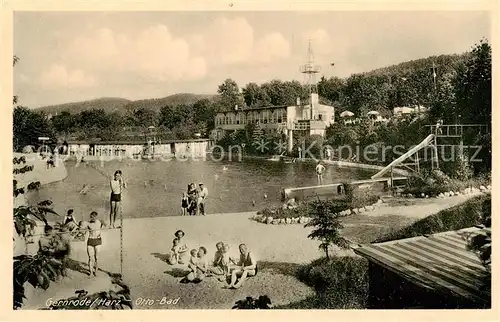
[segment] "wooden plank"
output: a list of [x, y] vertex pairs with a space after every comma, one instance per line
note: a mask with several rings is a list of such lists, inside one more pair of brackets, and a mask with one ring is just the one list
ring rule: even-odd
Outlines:
[[465, 278], [478, 279], [478, 274], [472, 270], [465, 266], [462, 266], [460, 262], [458, 262], [454, 259], [444, 254], [422, 246], [421, 244], [415, 245], [410, 243], [406, 243], [400, 246], [414, 252], [425, 251], [425, 257], [433, 260], [440, 261], [447, 265], [451, 265], [459, 269], [459, 273]]
[[405, 263], [395, 257], [376, 249], [372, 245], [370, 246], [361, 248], [357, 250], [362, 252], [363, 254], [371, 258], [371, 260], [383, 265], [387, 269], [399, 275], [401, 275], [407, 279], [418, 284], [422, 283], [433, 289], [439, 288], [442, 291], [470, 299], [470, 293], [466, 292], [439, 278], [425, 273], [421, 270], [413, 266], [405, 265]]
[[459, 267], [463, 271], [470, 275], [477, 276], [481, 276], [482, 272], [472, 268], [466, 264], [459, 258], [454, 256], [449, 252], [440, 250], [440, 249], [426, 245], [423, 243], [410, 243], [405, 244], [411, 247], [419, 248], [426, 251], [427, 253], [432, 254], [453, 263]]
[[481, 266], [480, 260], [477, 257], [473, 252], [467, 251], [465, 245], [464, 244], [462, 248], [458, 248], [456, 245], [449, 241], [443, 236], [432, 236], [427, 238], [430, 240], [437, 241], [442, 245], [448, 246], [450, 248], [454, 250], [459, 250], [462, 257], [470, 262], [479, 266]]
[[418, 257], [413, 256], [414, 260], [409, 259], [401, 254], [391, 246], [384, 247], [382, 246], [372, 246], [378, 250], [387, 253], [394, 258], [398, 259], [402, 263], [406, 264], [405, 269], [409, 269], [413, 267], [420, 271], [420, 274], [426, 276], [428, 280], [433, 280], [453, 292], [467, 298], [483, 302], [484, 298], [476, 293], [474, 290], [464, 285], [455, 279], [449, 274], [431, 267], [426, 266], [417, 262], [419, 260]]
[[488, 295], [482, 292], [479, 285], [481, 285], [477, 278], [472, 279], [474, 282], [469, 281], [472, 280], [461, 275], [455, 270], [451, 270], [447, 267], [443, 265], [444, 263], [437, 259], [430, 258], [431, 262], [424, 260], [429, 258], [426, 254], [419, 251], [416, 252], [411, 250], [405, 249], [401, 243], [400, 245], [384, 246], [383, 247], [392, 251], [396, 254], [398, 254], [412, 265], [420, 268], [428, 273], [446, 280], [454, 285], [458, 286], [464, 290], [481, 298], [483, 298]]
[[486, 270], [484, 268], [477, 260], [469, 258], [468, 256], [465, 256], [465, 252], [457, 252], [457, 251], [454, 247], [450, 247], [438, 241], [427, 239], [429, 240], [423, 241], [422, 240], [422, 244], [430, 246], [453, 255], [456, 257], [461, 259], [464, 264], [466, 264], [470, 267], [472, 267], [476, 270], [482, 271]]

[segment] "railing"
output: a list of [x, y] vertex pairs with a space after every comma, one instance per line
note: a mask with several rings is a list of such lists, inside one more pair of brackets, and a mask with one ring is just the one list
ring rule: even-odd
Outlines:
[[299, 121], [294, 123], [294, 130], [310, 130], [311, 126], [309, 121]]
[[490, 131], [488, 125], [480, 124], [448, 124], [444, 125], [425, 125], [430, 128], [430, 133], [434, 134], [438, 137], [462, 137], [464, 133], [464, 128], [468, 129], [469, 128], [475, 128], [479, 134], [483, 132], [488, 134]]

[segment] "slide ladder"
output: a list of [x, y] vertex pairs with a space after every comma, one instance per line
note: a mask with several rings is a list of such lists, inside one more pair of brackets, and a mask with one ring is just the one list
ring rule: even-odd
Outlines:
[[397, 166], [417, 152], [422, 149], [426, 147], [430, 146], [435, 137], [434, 134], [430, 134], [430, 135], [426, 137], [423, 141], [409, 150], [404, 154], [393, 161], [387, 166], [377, 173], [370, 178], [374, 179], [379, 178], [394, 167]]

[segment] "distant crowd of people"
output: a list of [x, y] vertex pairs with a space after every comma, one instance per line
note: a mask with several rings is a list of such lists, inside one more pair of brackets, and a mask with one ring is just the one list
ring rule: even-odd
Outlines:
[[249, 250], [245, 244], [240, 244], [239, 249], [240, 255], [238, 260], [229, 256], [229, 245], [221, 241], [216, 244], [216, 251], [214, 255], [214, 259], [210, 262], [207, 258], [207, 249], [203, 246], [189, 250], [184, 240], [185, 234], [183, 230], [178, 230], [175, 235], [170, 253], [167, 260], [170, 265], [187, 265], [188, 271], [184, 277], [179, 281], [182, 283], [199, 283], [208, 277], [217, 277], [220, 282], [224, 282], [224, 288], [228, 288], [235, 289], [241, 287], [248, 278], [256, 275], [258, 270], [255, 255]]

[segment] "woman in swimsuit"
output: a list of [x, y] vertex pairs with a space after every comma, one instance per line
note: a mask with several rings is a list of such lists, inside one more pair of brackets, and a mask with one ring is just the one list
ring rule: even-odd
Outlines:
[[117, 170], [114, 174], [114, 179], [110, 181], [111, 192], [110, 203], [110, 227], [115, 229], [115, 224], [116, 216], [117, 212], [121, 211], [121, 199], [122, 191], [126, 186], [126, 185], [123, 179], [121, 170]]
[[198, 205], [197, 201], [198, 197], [197, 191], [196, 187], [194, 183], [192, 183], [188, 185], [188, 206], [187, 210], [190, 216], [191, 215], [196, 215], [196, 212]]
[[106, 225], [97, 218], [98, 216], [97, 212], [93, 211], [90, 215], [90, 222], [86, 223], [83, 223], [81, 229], [88, 232], [87, 247], [88, 263], [90, 274], [88, 275], [92, 276], [92, 275], [96, 276], [96, 272], [98, 268], [98, 256], [101, 245], [102, 245], [101, 230]]
[[180, 264], [184, 264], [186, 255], [188, 255], [188, 250], [189, 250], [184, 240], [185, 233], [181, 230], [177, 230], [174, 235], [177, 241], [176, 249], [177, 253], [177, 256], [171, 256], [173, 255], [172, 253], [169, 259], [168, 258], [168, 263], [171, 265]]

